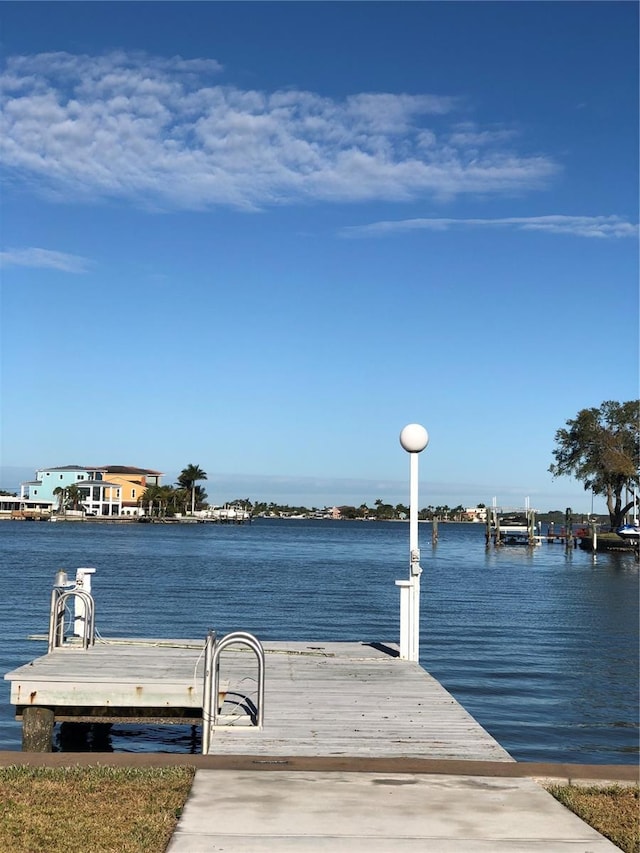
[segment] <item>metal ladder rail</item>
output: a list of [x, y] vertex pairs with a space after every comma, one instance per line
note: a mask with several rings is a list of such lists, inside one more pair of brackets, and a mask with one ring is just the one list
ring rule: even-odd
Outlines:
[[[265, 659], [263, 646], [257, 638], [248, 632], [237, 631], [226, 635], [220, 641], [216, 641], [215, 633], [209, 632], [205, 649], [205, 672], [204, 683], [202, 753], [208, 755], [211, 739], [211, 728], [219, 724], [220, 715], [218, 703], [220, 676], [220, 654], [227, 647], [233, 645], [245, 645], [255, 653], [258, 664], [258, 693], [257, 706], [254, 727], [262, 730], [264, 717], [264, 681]], [[210, 681], [213, 673], [213, 685]]]
[[54, 587], [51, 594], [50, 615], [48, 641], [48, 652], [52, 652], [56, 648], [62, 645], [64, 641], [64, 621], [65, 607], [61, 605], [60, 598], [64, 590], [59, 588]]
[[[212, 665], [213, 655], [217, 640], [216, 632], [211, 629], [209, 629], [205, 643], [204, 659], [203, 711], [202, 712], [203, 719], [202, 730], [202, 750], [203, 754], [208, 754], [210, 744], [213, 700], [212, 686], [213, 672]], [[216, 695], [216, 707], [219, 698]]]
[[64, 617], [67, 598], [78, 597], [83, 602], [84, 610], [82, 645], [83, 649], [88, 649], [90, 645], [95, 645], [95, 603], [92, 595], [84, 590], [74, 589], [63, 591], [58, 588], [52, 589], [48, 641], [48, 652], [52, 652], [56, 648], [61, 647], [64, 642]]
[[[264, 685], [265, 656], [263, 646], [255, 636], [247, 632], [237, 631], [226, 635], [215, 645], [212, 662], [214, 673], [213, 697], [217, 696], [219, 692], [220, 668], [220, 653], [229, 645], [245, 645], [254, 651], [258, 662], [258, 697], [256, 719], [254, 726], [260, 729], [263, 727]], [[217, 724], [219, 716], [217, 702], [212, 717], [213, 725]]]
[[52, 595], [49, 636], [49, 652], [64, 644], [64, 617], [67, 599], [73, 596], [81, 600], [84, 607], [82, 646], [85, 650], [95, 643], [95, 604], [92, 595], [84, 590], [74, 589], [63, 591], [54, 588]]

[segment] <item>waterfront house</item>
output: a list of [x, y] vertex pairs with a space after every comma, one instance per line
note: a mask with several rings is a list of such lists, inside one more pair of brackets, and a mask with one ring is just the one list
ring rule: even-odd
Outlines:
[[126, 515], [144, 515], [144, 509], [141, 504], [141, 497], [149, 486], [159, 486], [163, 473], [155, 470], [128, 466], [110, 465], [102, 468], [109, 481], [120, 488], [121, 514]]
[[465, 509], [463, 519], [461, 520], [486, 523], [487, 511], [486, 507], [472, 507]]
[[55, 506], [51, 501], [41, 500], [31, 500], [12, 495], [0, 495], [0, 519], [29, 519], [48, 520]]
[[45, 501], [52, 503], [55, 509], [59, 502], [58, 488], [65, 489], [72, 485], [78, 485], [86, 481], [97, 479], [102, 479], [102, 469], [75, 465], [67, 465], [36, 470], [35, 480], [21, 483], [20, 497], [23, 499]]
[[65, 490], [72, 486], [78, 487], [81, 505], [87, 514], [98, 516], [121, 515], [120, 486], [105, 479], [106, 469], [89, 466], [68, 465], [36, 470], [36, 480], [21, 483], [21, 500], [44, 502], [49, 503], [56, 510], [62, 503], [62, 493], [57, 490]]
[[112, 516], [145, 514], [141, 507], [140, 500], [147, 487], [160, 485], [162, 472], [129, 466], [108, 465], [104, 466], [89, 466], [67, 465], [37, 470], [35, 480], [21, 483], [20, 500], [47, 504], [54, 512], [62, 503], [62, 495], [59, 489], [65, 490], [72, 486], [77, 487], [82, 508], [86, 514], [94, 516]]

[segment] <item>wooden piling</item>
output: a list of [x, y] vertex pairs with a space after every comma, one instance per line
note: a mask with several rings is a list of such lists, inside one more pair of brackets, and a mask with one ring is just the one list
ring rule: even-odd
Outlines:
[[438, 540], [438, 521], [437, 517], [434, 517], [432, 523], [432, 543], [433, 545], [437, 544]]
[[566, 532], [565, 547], [567, 551], [571, 550], [573, 546], [573, 541], [574, 539], [572, 529], [572, 511], [570, 507], [567, 507], [565, 514], [565, 530]]
[[22, 735], [22, 752], [52, 752], [53, 731], [55, 718], [54, 711], [49, 708], [34, 706], [25, 707], [23, 712]]

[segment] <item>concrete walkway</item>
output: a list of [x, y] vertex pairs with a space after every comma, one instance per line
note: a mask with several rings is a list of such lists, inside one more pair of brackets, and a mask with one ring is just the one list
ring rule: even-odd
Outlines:
[[388, 853], [474, 851], [485, 853], [603, 853], [619, 849], [565, 808], [531, 778], [397, 773], [292, 771], [198, 770], [187, 803], [166, 853], [276, 853], [306, 853], [310, 851], [330, 851], [350, 853]]

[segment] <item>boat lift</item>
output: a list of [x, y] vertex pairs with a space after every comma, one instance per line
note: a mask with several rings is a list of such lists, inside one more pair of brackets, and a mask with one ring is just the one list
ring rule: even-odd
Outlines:
[[530, 507], [528, 497], [524, 508], [512, 509], [498, 507], [496, 498], [494, 498], [492, 506], [487, 510], [485, 539], [487, 547], [492, 543], [497, 547], [508, 545], [525, 545], [531, 547], [539, 546], [542, 542], [541, 530], [536, 531], [535, 510]]

